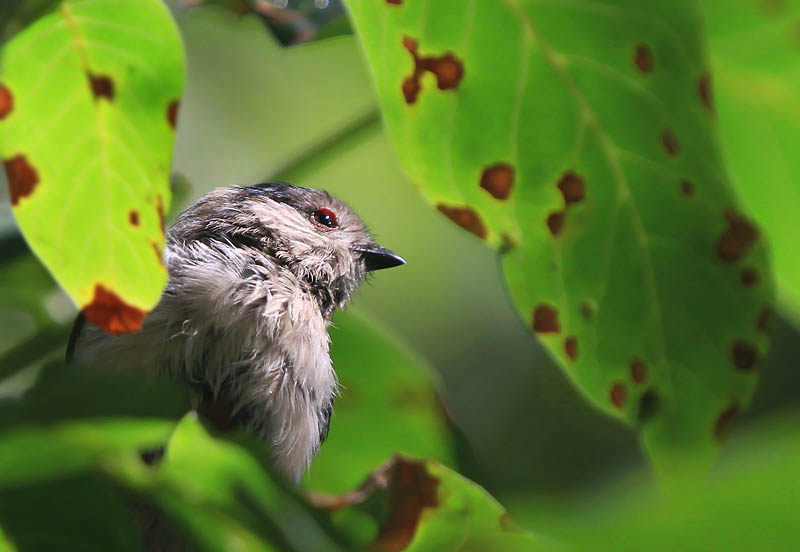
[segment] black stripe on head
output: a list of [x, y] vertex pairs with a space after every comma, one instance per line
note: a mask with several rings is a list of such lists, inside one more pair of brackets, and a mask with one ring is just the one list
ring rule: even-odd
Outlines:
[[248, 187], [241, 188], [246, 195], [258, 197], [266, 197], [276, 202], [288, 205], [300, 211], [310, 213], [320, 207], [327, 205], [332, 201], [332, 197], [326, 192], [321, 190], [305, 188], [282, 182], [275, 182], [273, 183], [264, 183]]

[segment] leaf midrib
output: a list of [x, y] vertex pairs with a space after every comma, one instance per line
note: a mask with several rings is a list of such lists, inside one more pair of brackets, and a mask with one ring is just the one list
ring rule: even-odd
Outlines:
[[[559, 60], [559, 56], [533, 23], [517, 0], [502, 0], [512, 13], [519, 19], [524, 31], [530, 33], [541, 50], [545, 59], [560, 77], [565, 87], [578, 106], [584, 125], [593, 131], [598, 139], [603, 153], [612, 171], [617, 189], [617, 203], [626, 203], [630, 211], [634, 230], [645, 260], [644, 265], [647, 287], [652, 298], [657, 337], [659, 361], [665, 365], [669, 364], [664, 335], [663, 311], [654, 272], [652, 256], [643, 222], [637, 205], [632, 195], [627, 178], [620, 163], [616, 145], [602, 126], [588, 101]], [[674, 388], [669, 370], [664, 370], [670, 387]], [[529, 49], [533, 46], [526, 44]]]

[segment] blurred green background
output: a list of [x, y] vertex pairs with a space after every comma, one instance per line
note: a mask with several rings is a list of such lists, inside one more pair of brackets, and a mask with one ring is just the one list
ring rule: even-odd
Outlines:
[[[634, 431], [593, 409], [569, 382], [517, 316], [506, 297], [496, 254], [431, 208], [404, 173], [383, 130], [369, 74], [353, 36], [341, 36], [288, 48], [281, 47], [259, 18], [210, 7], [183, 10], [178, 19], [188, 58], [188, 81], [180, 112], [174, 169], [189, 185], [178, 189], [173, 212], [217, 186], [285, 180], [301, 186], [326, 189], [351, 205], [363, 218], [381, 243], [405, 257], [409, 264], [401, 269], [378, 273], [353, 301], [352, 309], [369, 315], [428, 361], [440, 377], [440, 394], [449, 414], [470, 445], [471, 453], [462, 459], [462, 473], [485, 487], [523, 523], [545, 515], [566, 518], [582, 513], [599, 514], [592, 507], [597, 493], [625, 489], [634, 483], [650, 489], [652, 481]], [[773, 346], [751, 409], [740, 420], [723, 452], [736, 447], [738, 435], [762, 418], [796, 407], [800, 394], [800, 335], [780, 320], [773, 329]], [[37, 322], [16, 311], [0, 312], [0, 352], [7, 351], [34, 332]], [[13, 221], [3, 185], [0, 222], [5, 254], [16, 253]], [[59, 323], [75, 315], [67, 299], [55, 289], [46, 299], [45, 311]], [[23, 388], [35, 372], [30, 370], [4, 383], [0, 391], [7, 395]], [[18, 293], [13, 281], [0, 281], [0, 294]], [[33, 263], [22, 278], [45, 277]], [[360, 370], [380, 370], [380, 358]], [[335, 417], [330, 432], [338, 431]]]

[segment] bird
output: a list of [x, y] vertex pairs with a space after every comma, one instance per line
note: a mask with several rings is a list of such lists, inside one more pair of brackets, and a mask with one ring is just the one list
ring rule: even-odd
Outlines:
[[79, 316], [68, 349], [68, 357], [122, 369], [143, 370], [158, 377], [170, 377], [186, 385], [193, 408], [207, 414], [217, 426], [244, 427], [267, 443], [274, 466], [288, 478], [298, 482], [327, 437], [339, 382], [330, 357], [328, 328], [335, 310], [343, 308], [370, 272], [406, 264], [404, 258], [377, 244], [358, 215], [347, 205], [326, 192], [283, 183], [266, 183], [253, 186], [232, 186], [215, 189], [190, 205], [167, 231], [163, 259], [169, 278], [156, 307], [145, 317], [140, 331], [113, 336]]

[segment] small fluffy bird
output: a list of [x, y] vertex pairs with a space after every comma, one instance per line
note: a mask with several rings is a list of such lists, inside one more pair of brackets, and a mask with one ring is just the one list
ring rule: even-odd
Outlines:
[[375, 243], [359, 217], [348, 206], [325, 192], [277, 182], [248, 187], [220, 188], [202, 197], [181, 214], [168, 232], [163, 260], [170, 276], [158, 306], [145, 318], [141, 331], [114, 337], [87, 322], [77, 324], [67, 354], [94, 361], [102, 366], [136, 370], [151, 367], [156, 374], [182, 379], [189, 386], [193, 404], [199, 411], [255, 432], [269, 444], [275, 465], [289, 477], [298, 481], [327, 436], [338, 381], [330, 359], [328, 327], [335, 309], [343, 307], [370, 271], [406, 264], [401, 257]]

